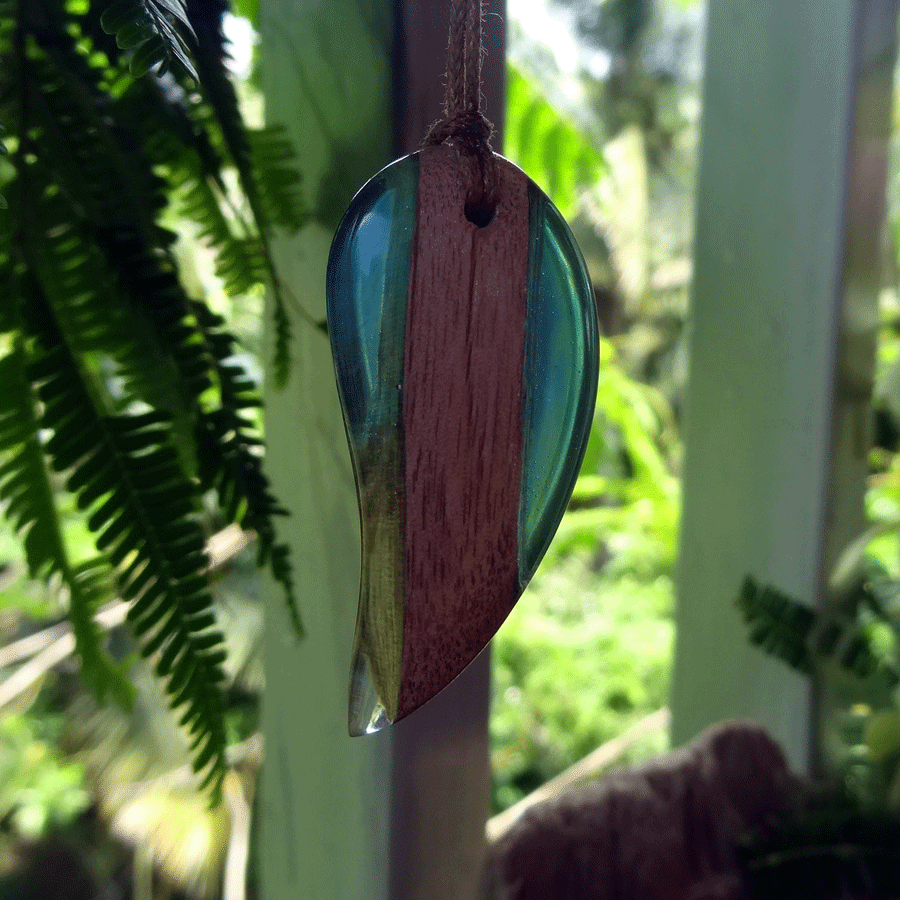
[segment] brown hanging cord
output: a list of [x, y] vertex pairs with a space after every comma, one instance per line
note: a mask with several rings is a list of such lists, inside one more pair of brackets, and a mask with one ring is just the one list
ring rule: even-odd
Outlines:
[[498, 199], [498, 181], [495, 157], [488, 143], [494, 128], [484, 115], [481, 108], [482, 0], [452, 0], [447, 60], [444, 116], [432, 125], [423, 143], [428, 146], [450, 143], [457, 148], [461, 159], [467, 166], [469, 183], [465, 207], [466, 218], [481, 226], [488, 224], [493, 217]]

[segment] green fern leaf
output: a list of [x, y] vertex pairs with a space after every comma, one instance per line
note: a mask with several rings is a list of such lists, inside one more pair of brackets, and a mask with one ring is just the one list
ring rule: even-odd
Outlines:
[[182, 0], [115, 0], [102, 12], [101, 23], [107, 33], [115, 35], [119, 49], [134, 50], [131, 60], [131, 73], [138, 78], [158, 64], [162, 73], [174, 59], [196, 80], [197, 74], [191, 58], [192, 52], [189, 43], [196, 40]]
[[154, 173], [143, 153], [137, 135], [113, 124], [103, 110], [115, 104], [117, 99], [101, 85], [101, 75], [83, 60], [72, 42], [54, 44], [47, 56], [39, 56], [33, 62], [34, 76], [42, 85], [41, 93], [32, 92], [33, 114], [41, 123], [39, 150], [41, 165], [48, 171], [47, 181], [65, 192], [76, 211], [76, 219], [81, 218], [93, 229], [112, 229], [125, 222], [133, 223], [140, 229], [145, 241], [165, 252], [177, 237], [157, 225], [157, 217], [167, 204], [164, 181]]
[[125, 707], [129, 707], [133, 698], [133, 689], [122, 671], [103, 648], [103, 634], [93, 618], [99, 606], [109, 596], [110, 570], [101, 557], [74, 564], [63, 537], [44, 455], [37, 436], [39, 424], [31, 388], [25, 376], [25, 357], [21, 347], [17, 347], [0, 360], [0, 450], [4, 458], [0, 470], [0, 496], [7, 504], [6, 515], [22, 538], [28, 570], [33, 578], [46, 580], [55, 575], [61, 578], [68, 591], [69, 614], [84, 681], [100, 701], [109, 692]]
[[206, 450], [200, 456], [205, 462], [200, 471], [201, 483], [217, 490], [221, 506], [229, 511], [241, 526], [257, 533], [259, 565], [268, 564], [273, 577], [283, 587], [286, 606], [297, 636], [302, 637], [304, 632], [293, 590], [293, 581], [288, 548], [277, 541], [273, 517], [287, 514], [271, 492], [258, 451], [260, 443], [245, 413], [258, 404], [256, 387], [247, 377], [242, 367], [234, 365], [234, 339], [224, 328], [224, 320], [201, 304], [195, 304], [194, 312], [212, 358], [220, 393], [220, 404], [216, 409], [203, 413], [198, 422], [197, 443]]
[[201, 235], [217, 251], [216, 274], [222, 278], [226, 292], [232, 296], [248, 292], [258, 285], [265, 283], [268, 275], [264, 247], [257, 236], [236, 236], [222, 210], [221, 204], [215, 193], [213, 184], [198, 175], [184, 195], [181, 208], [183, 213], [201, 226]]
[[[5, 54], [0, 69], [0, 119], [22, 128], [13, 138], [12, 179], [0, 168], [4, 193], [17, 208], [0, 220], [0, 286], [7, 290], [0, 306], [0, 330], [10, 335], [21, 389], [6, 392], [22, 403], [6, 417], [0, 400], [0, 497], [22, 536], [34, 573], [59, 575], [69, 589], [77, 645], [88, 679], [119, 690], [92, 613], [113, 587], [130, 603], [129, 621], [142, 652], [151, 660], [189, 736], [204, 783], [218, 784], [224, 767], [222, 641], [212, 608], [199, 515], [201, 490], [214, 489], [226, 514], [259, 534], [260, 563], [268, 564], [293, 603], [289, 553], [275, 537], [273, 517], [282, 513], [263, 476], [256, 427], [257, 388], [237, 364], [231, 335], [190, 301], [179, 279], [172, 234], [159, 224], [176, 185], [218, 255], [218, 269], [230, 293], [245, 291], [268, 279], [276, 295], [276, 380], [286, 381], [288, 322], [268, 243], [271, 227], [300, 227], [303, 209], [287, 143], [277, 131], [246, 136], [223, 62], [222, 4], [177, 0], [117, 0], [87, 4], [14, 4], [0, 0], [0, 41]], [[88, 560], [71, 560], [60, 541], [48, 467], [61, 472], [95, 539], [98, 555]], [[232, 198], [222, 171], [226, 164], [236, 168], [251, 214]], [[197, 102], [189, 77], [195, 64], [207, 97]], [[154, 67], [152, 78], [131, 77]], [[190, 31], [194, 19], [207, 26]]]
[[171, 659], [183, 660], [190, 670], [189, 693], [178, 705], [186, 705], [195, 741], [201, 739], [215, 762], [203, 781], [218, 786], [225, 770], [223, 673], [217, 656], [204, 645], [197, 646], [212, 621], [212, 601], [204, 573], [206, 565], [203, 535], [196, 518], [199, 508], [196, 489], [183, 473], [170, 439], [169, 419], [158, 411], [109, 417], [95, 404], [94, 393], [58, 326], [54, 312], [43, 296], [35, 291], [28, 313], [28, 325], [35, 341], [35, 357], [30, 368], [43, 408], [41, 427], [53, 433], [46, 446], [55, 470], [69, 473], [67, 488], [76, 494], [80, 508], [91, 510], [89, 521], [100, 548], [118, 571], [119, 589], [123, 598], [134, 601], [128, 619], [140, 644], [156, 638], [165, 658], [156, 659], [156, 673], [165, 681]]
[[276, 388], [281, 389], [285, 387], [289, 378], [291, 366], [290, 352], [291, 340], [291, 327], [287, 312], [283, 303], [274, 303], [273, 308], [273, 320], [275, 340], [272, 362], [272, 370], [273, 382]]
[[259, 188], [260, 203], [269, 223], [293, 231], [298, 231], [308, 222], [309, 217], [301, 190], [301, 179], [296, 167], [296, 158], [285, 128], [279, 124], [273, 124], [261, 129], [247, 130], [253, 168]]
[[[290, 360], [288, 347], [290, 323], [285, 308], [286, 299], [277, 276], [269, 240], [272, 225], [277, 223], [293, 227], [304, 219], [303, 206], [297, 186], [300, 177], [289, 171], [290, 149], [283, 132], [272, 129], [257, 137], [256, 144], [261, 163], [275, 161], [275, 166], [270, 173], [255, 169], [251, 142], [244, 127], [235, 90], [226, 68], [227, 51], [221, 18], [227, 10], [227, 3], [221, 0], [212, 3], [199, 0], [187, 0], [187, 11], [198, 38], [197, 60], [199, 73], [229, 155], [236, 169], [241, 186], [251, 210], [263, 245], [274, 305], [282, 327], [276, 330], [275, 369], [284, 368]], [[278, 183], [288, 191], [285, 200], [276, 199]], [[268, 180], [272, 183], [262, 191], [260, 186]], [[270, 216], [270, 209], [275, 210], [275, 218]]]
[[886, 696], [900, 683], [900, 672], [894, 663], [875, 652], [865, 630], [848, 610], [854, 608], [862, 601], [873, 607], [871, 585], [861, 584], [857, 593], [846, 600], [838, 610], [819, 613], [769, 586], [761, 586], [748, 575], [743, 584], [736, 603], [750, 630], [750, 640], [766, 652], [806, 675], [820, 672], [826, 666], [834, 666], [856, 679], [866, 683], [871, 693]]
[[[186, 403], [194, 420], [201, 485], [216, 490], [226, 517], [257, 533], [260, 565], [268, 562], [276, 541], [272, 517], [283, 513], [271, 493], [257, 451], [260, 441], [245, 413], [259, 405], [257, 389], [241, 367], [234, 364], [234, 339], [223, 327], [223, 320], [209, 311], [204, 304], [188, 302], [174, 274], [161, 257], [141, 245], [139, 233], [120, 228], [103, 237], [108, 264], [117, 268], [122, 291], [130, 295], [134, 304], [143, 306], [154, 320], [155, 328], [172, 355]], [[272, 568], [273, 575], [283, 587], [289, 612], [298, 636], [303, 633], [294, 598], [288, 557], [281, 553], [277, 570]]]
[[[125, 226], [88, 228], [80, 223], [67, 193], [47, 191], [34, 206], [35, 223], [28, 225], [38, 262], [36, 266], [48, 295], [61, 298], [54, 304], [59, 322], [82, 366], [93, 373], [97, 405], [108, 412], [122, 411], [137, 400], [168, 412], [174, 426], [172, 435], [186, 468], [195, 468], [191, 438], [193, 429], [192, 402], [170, 349], [166, 334], [160, 334], [145, 304], [136, 305], [123, 285], [121, 271], [110, 265], [108, 255]], [[153, 283], [142, 282], [144, 302], [151, 303], [160, 291], [164, 292], [169, 282], [161, 276]], [[37, 183], [52, 176], [36, 163], [29, 178]], [[155, 253], [161, 267], [167, 269], [165, 254]]]
[[[187, 303], [172, 272], [158, 267], [158, 259], [140, 247], [137, 236], [121, 230], [115, 234], [115, 245], [108, 248], [109, 264], [119, 266], [122, 288], [133, 294], [136, 301], [148, 306], [148, 298], [154, 298], [148, 309], [171, 352], [195, 422], [200, 481], [204, 488], [215, 488], [226, 516], [258, 534], [260, 565], [268, 561], [276, 541], [272, 517], [283, 513], [270, 491], [257, 451], [259, 443], [254, 427], [244, 414], [259, 405], [257, 389], [242, 368], [234, 364], [234, 338], [223, 329], [223, 320], [201, 303]], [[298, 635], [303, 633], [293, 594], [290, 570], [286, 555], [282, 554], [278, 569], [271, 572], [284, 588], [287, 605]], [[206, 401], [202, 399], [210, 388], [218, 395]]]

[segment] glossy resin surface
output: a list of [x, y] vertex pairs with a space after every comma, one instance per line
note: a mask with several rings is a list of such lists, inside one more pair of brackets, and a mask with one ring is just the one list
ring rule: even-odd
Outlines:
[[500, 199], [494, 219], [482, 229], [464, 219], [465, 188], [453, 149], [432, 148], [396, 162], [375, 176], [355, 197], [335, 236], [328, 268], [328, 320], [337, 377], [359, 496], [362, 539], [361, 589], [351, 678], [350, 733], [373, 731], [408, 714], [446, 686], [488, 643], [531, 577], [554, 534], [571, 493], [589, 433], [597, 385], [597, 329], [593, 295], [581, 255], [564, 221], [543, 193], [517, 168], [499, 157]]

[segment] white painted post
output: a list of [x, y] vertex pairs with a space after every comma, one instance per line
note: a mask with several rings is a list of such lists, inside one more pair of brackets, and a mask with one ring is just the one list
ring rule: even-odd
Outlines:
[[350, 648], [355, 624], [359, 566], [358, 514], [327, 337], [309, 322], [325, 320], [325, 270], [331, 238], [342, 209], [362, 182], [390, 160], [393, 140], [391, 59], [393, 30], [390, 1], [349, 3], [332, 0], [264, 0], [259, 4], [267, 119], [287, 125], [299, 159], [311, 220], [298, 236], [277, 241], [279, 272], [290, 299], [293, 333], [291, 378], [284, 391], [266, 387], [267, 467], [276, 493], [291, 515], [278, 524], [292, 549], [297, 595], [308, 637], [300, 645], [294, 640], [278, 589], [264, 584], [266, 625], [264, 718], [265, 756], [262, 772], [259, 866], [264, 900], [384, 900], [387, 896], [388, 870], [390, 731], [362, 740], [347, 736], [347, 684]]
[[[324, 320], [325, 268], [330, 241], [339, 216], [357, 188], [396, 154], [413, 151], [440, 112], [450, 2], [337, 2], [333, 0], [261, 0], [261, 24], [268, 119], [287, 123], [299, 155], [313, 219], [298, 237], [278, 241], [279, 269], [291, 296], [307, 315], [294, 317], [293, 369], [287, 390], [266, 389], [268, 465], [276, 493], [291, 513], [283, 532], [292, 547], [300, 605], [309, 636], [298, 648], [292, 639], [277, 589], [266, 585], [265, 763], [263, 768], [261, 873], [264, 900], [306, 897], [322, 900], [474, 900], [484, 849], [489, 787], [487, 736], [489, 658], [486, 652], [453, 684], [413, 716], [372, 736], [347, 737], [348, 675], [358, 593], [359, 543], [357, 506], [327, 339], [306, 320]], [[490, 0], [485, 39], [488, 114], [500, 125], [504, 76], [502, 0]]]
[[748, 716], [768, 727], [800, 769], [810, 764], [813, 717], [809, 683], [750, 647], [733, 601], [746, 573], [812, 604], [820, 599], [827, 569], [842, 545], [861, 530], [881, 235], [884, 213], [887, 142], [897, 23], [896, 0], [823, 0], [817, 3], [710, 0], [692, 305], [682, 539], [678, 579], [677, 644], [672, 696], [673, 743], [681, 743], [711, 723], [734, 716]]

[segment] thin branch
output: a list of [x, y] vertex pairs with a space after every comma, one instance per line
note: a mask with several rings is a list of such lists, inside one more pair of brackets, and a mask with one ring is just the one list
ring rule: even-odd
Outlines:
[[25, 692], [53, 667], [73, 652], [75, 648], [75, 639], [70, 631], [54, 641], [36, 656], [31, 659], [0, 684], [0, 709], [9, 704], [18, 697]]
[[0, 649], [0, 669], [28, 659], [36, 655], [45, 649], [56, 640], [72, 631], [71, 623], [63, 621], [17, 640]]
[[[71, 623], [63, 622], [14, 642], [0, 649], [0, 669], [23, 659], [29, 660], [0, 684], [0, 710], [27, 690], [54, 666], [73, 653], [75, 646]], [[216, 570], [235, 557], [255, 539], [253, 532], [246, 532], [236, 525], [230, 525], [221, 531], [211, 536], [206, 545], [206, 553], [209, 560], [209, 570]], [[103, 607], [94, 618], [104, 631], [108, 631], [124, 622], [131, 603], [118, 600]]]
[[232, 772], [224, 779], [225, 797], [231, 820], [231, 826], [223, 875], [222, 900], [245, 900], [248, 862], [250, 849], [251, 808], [246, 798], [240, 777]]
[[506, 810], [488, 820], [486, 828], [487, 840], [492, 843], [500, 838], [526, 810], [538, 803], [555, 798], [571, 788], [598, 774], [618, 760], [633, 746], [644, 738], [668, 728], [671, 718], [669, 709], [664, 707], [640, 720], [622, 734], [610, 740]]

